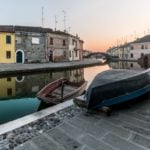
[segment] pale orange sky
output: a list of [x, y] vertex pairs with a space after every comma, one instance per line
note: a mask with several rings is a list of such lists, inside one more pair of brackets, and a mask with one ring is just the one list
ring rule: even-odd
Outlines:
[[[125, 40], [129, 41], [133, 40], [137, 37], [139, 37], [149, 33], [150, 23], [150, 0], [25, 0], [27, 1], [19, 0], [1, 0], [0, 11], [1, 24], [10, 25], [19, 25], [38, 26], [42, 26], [42, 7], [44, 8], [43, 11], [44, 25], [43, 27], [55, 28], [55, 15], [57, 22], [56, 26], [57, 30], [64, 30], [64, 27], [70, 33], [74, 35], [78, 34], [84, 42], [84, 49], [104, 51], [110, 47], [118, 44], [122, 44]], [[65, 27], [64, 24], [64, 15], [65, 17]]]

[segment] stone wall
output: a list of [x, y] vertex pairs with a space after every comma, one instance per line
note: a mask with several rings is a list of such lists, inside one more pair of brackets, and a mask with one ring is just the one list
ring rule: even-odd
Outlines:
[[25, 56], [24, 60], [25, 58], [25, 63], [38, 62], [46, 62], [46, 58], [45, 45], [46, 41], [45, 40], [45, 34], [43, 33], [24, 32], [16, 32], [16, 50], [20, 49], [24, 51]]

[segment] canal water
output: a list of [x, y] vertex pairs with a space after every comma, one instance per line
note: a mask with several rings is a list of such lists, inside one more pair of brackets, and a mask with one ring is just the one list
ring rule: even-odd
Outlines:
[[78, 83], [84, 80], [88, 80], [88, 86], [95, 76], [97, 74], [103, 71], [111, 69], [134, 69], [143, 70], [140, 65], [135, 62], [111, 62], [113, 63], [86, 68], [79, 69], [63, 71], [59, 72], [50, 72], [35, 74], [21, 75], [13, 76], [1, 77], [0, 80], [0, 124], [2, 124], [16, 119], [32, 113], [36, 112], [49, 106], [43, 103], [39, 100], [36, 97], [36, 93], [43, 87], [50, 82], [63, 77], [66, 78], [72, 82]]

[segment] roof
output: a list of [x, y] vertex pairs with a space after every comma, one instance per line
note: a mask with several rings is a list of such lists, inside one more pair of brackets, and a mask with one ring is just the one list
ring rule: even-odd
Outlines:
[[50, 28], [37, 27], [29, 26], [23, 26], [15, 25], [17, 26], [9, 25], [0, 25], [0, 32], [14, 32], [18, 31], [23, 32], [27, 32], [42, 33], [50, 33], [64, 35], [68, 36], [68, 35], [74, 38], [80, 39], [78, 40], [83, 43], [84, 41], [79, 38], [77, 34], [76, 36], [70, 34], [63, 31], [58, 31], [60, 30], [54, 31]]
[[35, 32], [40, 33], [38, 32], [42, 33], [53, 32], [53, 30], [49, 28], [36, 27], [28, 26], [20, 26], [6, 25], [0, 25], [0, 32], [11, 32], [20, 31], [31, 32]]
[[53, 30], [49, 28], [36, 27], [28, 26], [14, 26], [15, 30], [15, 31], [19, 31], [32, 32], [42, 33], [53, 32]]
[[0, 25], [0, 32], [12, 32], [13, 34], [14, 30], [14, 26], [10, 25]]
[[150, 42], [150, 35], [147, 35], [134, 41], [133, 43], [141, 43]]

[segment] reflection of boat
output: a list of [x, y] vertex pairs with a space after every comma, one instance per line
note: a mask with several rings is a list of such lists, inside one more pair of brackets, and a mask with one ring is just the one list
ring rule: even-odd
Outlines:
[[69, 82], [68, 80], [64, 79], [59, 79], [55, 81], [50, 83], [43, 88], [37, 93], [37, 97], [47, 103], [54, 104], [56, 104], [66, 100], [74, 97], [77, 96], [81, 95], [84, 91], [86, 87], [87, 83], [87, 81], [83, 81], [79, 83], [77, 83]]
[[74, 101], [77, 105], [83, 105], [87, 107], [88, 109], [101, 108], [105, 106], [107, 107], [125, 102], [132, 100], [149, 92], [150, 90], [150, 69], [148, 69], [148, 70], [140, 72], [141, 71], [125, 70], [111, 70], [105, 71], [97, 75], [87, 90], [85, 95], [80, 97], [75, 98]]

